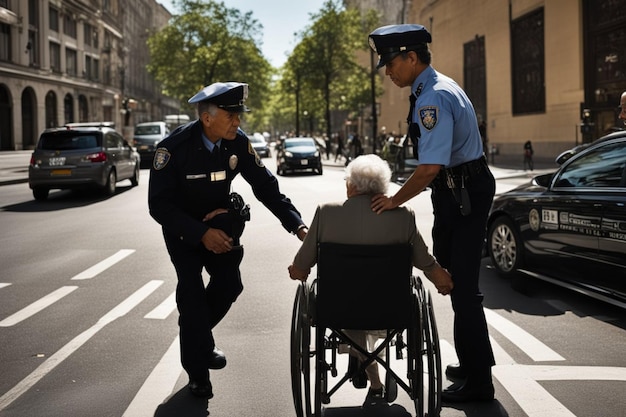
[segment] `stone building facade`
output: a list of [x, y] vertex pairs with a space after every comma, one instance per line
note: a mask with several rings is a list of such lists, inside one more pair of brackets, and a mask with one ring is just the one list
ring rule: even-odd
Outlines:
[[[617, 117], [616, 111], [621, 93], [626, 90], [626, 0], [481, 0], [468, 2], [463, 0], [422, 0], [398, 1], [391, 5], [385, 0], [346, 1], [346, 4], [357, 3], [366, 8], [375, 8], [383, 14], [382, 24], [417, 23], [424, 25], [432, 34], [433, 67], [456, 80], [472, 99], [479, 121], [486, 121], [488, 145], [503, 155], [520, 155], [520, 165], [523, 145], [530, 138], [537, 156], [551, 157], [577, 144], [590, 141], [618, 127], [624, 127]], [[378, 128], [386, 127], [387, 133], [405, 134], [409, 89], [397, 89], [380, 69], [377, 80], [383, 85], [384, 93], [378, 100]], [[363, 57], [364, 63], [369, 61], [369, 57]]]
[[166, 25], [171, 15], [165, 8], [154, 0], [0, 0], [0, 150], [33, 149], [41, 131], [46, 128], [76, 122], [111, 121], [128, 137], [134, 124], [141, 121], [161, 120], [164, 114], [178, 112], [178, 102], [161, 95], [159, 87], [145, 69], [148, 59], [146, 40], [150, 33]]

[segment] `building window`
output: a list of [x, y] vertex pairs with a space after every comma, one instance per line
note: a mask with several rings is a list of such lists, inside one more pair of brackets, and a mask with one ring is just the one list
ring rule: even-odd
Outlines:
[[59, 13], [58, 9], [55, 8], [51, 6], [49, 8], [49, 27], [51, 31], [59, 32]]
[[39, 53], [38, 42], [37, 31], [33, 30], [29, 30], [28, 41], [26, 47], [26, 51], [29, 55], [29, 66], [38, 66], [38, 59]]
[[75, 39], [77, 38], [77, 25], [72, 15], [66, 13], [64, 16], [64, 23], [63, 27], [64, 33], [65, 34]]
[[94, 46], [92, 47], [97, 47], [97, 39], [96, 32], [93, 26], [87, 23], [84, 23], [84, 41], [85, 45]]
[[53, 42], [49, 42], [50, 56], [50, 69], [54, 72], [59, 73], [61, 70], [60, 59], [61, 61], [60, 50], [60, 44]]
[[51, 128], [49, 127], [54, 127], [58, 126], [57, 110], [56, 95], [53, 91], [49, 91], [46, 96], [45, 101], [46, 127]]
[[545, 75], [544, 20], [544, 9], [540, 8], [511, 22], [512, 56], [512, 79], [513, 115], [519, 115], [545, 112]]
[[9, 61], [12, 59], [11, 54], [11, 37], [10, 26], [6, 24], [0, 23], [0, 61]]
[[10, 8], [9, 7], [8, 4], [8, 0], [0, 0], [0, 7], [2, 7], [6, 9]]
[[69, 48], [66, 48], [66, 73], [71, 76], [76, 76], [77, 74], [77, 51]]

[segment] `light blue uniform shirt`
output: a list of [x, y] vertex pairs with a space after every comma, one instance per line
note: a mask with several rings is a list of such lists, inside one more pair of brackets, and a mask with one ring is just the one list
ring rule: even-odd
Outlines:
[[412, 120], [418, 124], [421, 134], [418, 144], [418, 164], [438, 164], [450, 168], [480, 158], [483, 154], [482, 142], [474, 109], [472, 104], [466, 94], [454, 80], [436, 71], [429, 65], [416, 79], [412, 86], [412, 92], [416, 91], [419, 85], [423, 83], [421, 93], [417, 99]]

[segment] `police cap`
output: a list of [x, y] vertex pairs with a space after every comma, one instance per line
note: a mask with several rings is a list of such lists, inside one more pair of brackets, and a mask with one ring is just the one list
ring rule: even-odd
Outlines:
[[370, 46], [379, 56], [379, 61], [377, 65], [377, 69], [381, 68], [400, 54], [407, 51], [414, 50], [419, 46], [432, 42], [431, 36], [424, 26], [416, 24], [399, 24], [397, 25], [389, 25], [377, 28], [369, 34], [369, 42]]
[[251, 111], [243, 104], [248, 96], [248, 84], [236, 82], [218, 82], [207, 86], [187, 101], [190, 103], [207, 102], [215, 104], [217, 107], [233, 113], [238, 113]]

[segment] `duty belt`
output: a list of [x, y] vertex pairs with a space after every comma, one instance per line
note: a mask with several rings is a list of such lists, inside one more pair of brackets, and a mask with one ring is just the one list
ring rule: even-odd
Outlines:
[[471, 207], [468, 190], [466, 186], [471, 180], [471, 179], [481, 173], [488, 166], [484, 154], [481, 158], [461, 164], [457, 166], [440, 170], [438, 174], [431, 183], [431, 187], [436, 190], [447, 188], [451, 191], [456, 201], [459, 205], [460, 210], [463, 215], [469, 215], [471, 212]]

